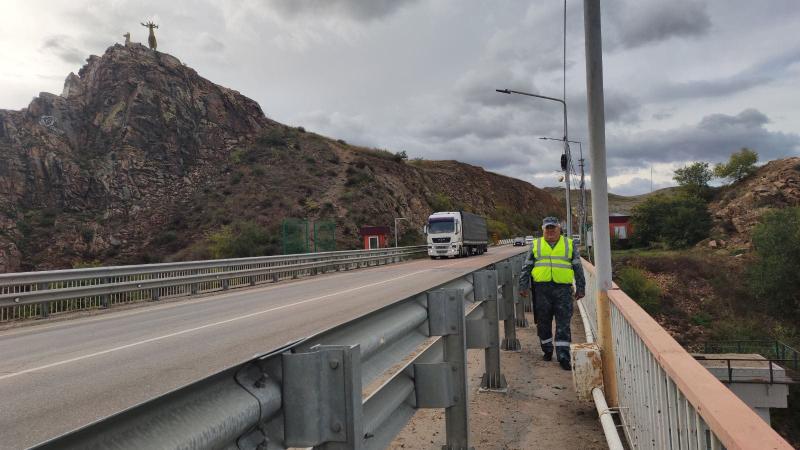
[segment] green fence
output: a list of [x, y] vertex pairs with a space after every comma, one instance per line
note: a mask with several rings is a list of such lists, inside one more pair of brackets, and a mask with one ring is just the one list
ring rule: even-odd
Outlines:
[[313, 242], [314, 252], [336, 251], [335, 234], [336, 225], [334, 221], [318, 221], [313, 223]]
[[314, 252], [336, 251], [335, 234], [336, 225], [334, 220], [324, 220], [313, 222], [304, 219], [288, 218], [283, 220], [281, 229], [282, 231], [282, 240], [283, 254], [292, 254]]

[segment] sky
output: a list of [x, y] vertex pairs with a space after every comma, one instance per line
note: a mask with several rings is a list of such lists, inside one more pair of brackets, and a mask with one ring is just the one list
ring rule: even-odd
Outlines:
[[[412, 158], [455, 159], [542, 186], [558, 186], [562, 143], [537, 139], [564, 136], [560, 103], [494, 92], [504, 88], [561, 98], [563, 94], [563, 1], [395, 0], [106, 0], [2, 0], [4, 24], [0, 31], [0, 109], [22, 109], [40, 92], [61, 93], [67, 73], [78, 71], [90, 54], [101, 54], [130, 31], [133, 41], [147, 43], [147, 30], [139, 23], [151, 20], [157, 23], [158, 50], [174, 55], [208, 79], [255, 99], [269, 118], [358, 145], [405, 152]], [[800, 155], [800, 8], [795, 0], [707, 0], [602, 0], [603, 56], [609, 190], [627, 196], [673, 185], [673, 170], [694, 161], [722, 162], [743, 146], [758, 151], [761, 161]], [[584, 142], [587, 175], [589, 168], [583, 16], [583, 1], [567, 0], [566, 47], [566, 93], [570, 139]], [[571, 147], [577, 170], [580, 148]]]

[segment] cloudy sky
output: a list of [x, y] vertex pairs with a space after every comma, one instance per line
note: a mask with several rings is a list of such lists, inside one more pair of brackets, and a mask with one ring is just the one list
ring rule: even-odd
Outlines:
[[[267, 117], [357, 144], [406, 152], [412, 157], [461, 160], [544, 186], [557, 184], [561, 144], [537, 139], [542, 136], [561, 137], [563, 125], [560, 104], [494, 92], [500, 87], [558, 97], [562, 96], [562, 1], [395, 0], [143, 0], [3, 1], [4, 24], [0, 31], [0, 109], [22, 109], [41, 91], [60, 93], [67, 73], [78, 71], [89, 54], [100, 54], [129, 30], [134, 41], [147, 42], [147, 30], [138, 23], [148, 20], [156, 21], [159, 50], [174, 55], [212, 81], [237, 90], [259, 102]], [[649, 191], [651, 168], [655, 188], [671, 185], [672, 170], [691, 161], [720, 162], [744, 145], [759, 151], [762, 161], [800, 154], [800, 9], [796, 0], [718, 0], [714, 1], [606, 0], [602, 1], [609, 183], [613, 193], [636, 194]], [[587, 141], [582, 1], [568, 0], [566, 93], [571, 139]]]

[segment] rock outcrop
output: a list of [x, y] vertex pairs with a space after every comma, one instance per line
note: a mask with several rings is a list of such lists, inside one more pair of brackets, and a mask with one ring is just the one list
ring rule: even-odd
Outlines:
[[771, 161], [761, 167], [754, 173], [743, 180], [722, 189], [710, 205], [717, 229], [723, 234], [729, 236], [737, 243], [750, 243], [750, 232], [765, 212], [777, 208], [800, 206], [800, 157], [793, 157]]
[[527, 229], [544, 214], [564, 212], [551, 196], [529, 184], [454, 162], [403, 162], [387, 151], [360, 148], [269, 120], [255, 101], [205, 79], [171, 55], [152, 51], [140, 44], [110, 46], [102, 56], [91, 56], [78, 74], [68, 74], [61, 96], [43, 92], [21, 111], [0, 110], [0, 272], [71, 267], [76, 265], [142, 262], [199, 256], [192, 248], [210, 233], [239, 219], [255, 222], [276, 233], [283, 217], [336, 220], [340, 248], [355, 247], [360, 224], [387, 225], [397, 216], [411, 217], [413, 226], [420, 227], [432, 208], [446, 201], [506, 222], [511, 231]]

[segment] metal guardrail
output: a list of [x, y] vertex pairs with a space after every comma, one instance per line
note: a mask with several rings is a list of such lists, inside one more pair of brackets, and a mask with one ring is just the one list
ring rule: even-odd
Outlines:
[[[329, 449], [381, 449], [386, 447], [418, 408], [445, 409], [446, 449], [470, 448], [466, 349], [482, 349], [486, 357], [481, 389], [500, 390], [507, 388], [500, 366], [499, 320], [514, 323], [514, 302], [518, 300], [517, 281], [523, 255], [517, 255], [489, 267], [452, 280], [435, 288], [392, 304], [361, 317], [226, 370], [41, 445], [42, 449], [230, 448], [271, 450], [298, 447]], [[516, 339], [506, 333], [505, 340]]]
[[765, 341], [745, 340], [731, 340], [733, 341], [704, 342], [701, 347], [703, 354], [726, 353], [752, 353], [761, 355], [766, 359], [785, 362], [786, 366], [791, 368], [796, 371], [800, 371], [800, 352], [788, 345], [780, 341], [774, 340]]
[[26, 318], [46, 317], [51, 314], [112, 306], [122, 304], [158, 300], [162, 298], [193, 295], [318, 274], [333, 270], [337, 271], [400, 261], [403, 257], [426, 251], [426, 246], [406, 247], [244, 258], [63, 270], [0, 274], [0, 322]]
[[[720, 380], [726, 383], [779, 384], [800, 384], [800, 352], [785, 343], [775, 340], [732, 340], [730, 341], [706, 342], [698, 346], [690, 347], [690, 351], [698, 349], [703, 353], [692, 355], [699, 361], [718, 361], [716, 368], [722, 363], [726, 370], [725, 377]], [[748, 357], [745, 355], [759, 355], [764, 359]], [[759, 375], [759, 372], [766, 372], [766, 375]], [[715, 374], [719, 377], [719, 370]]]
[[[631, 448], [671, 449], [792, 449], [790, 445], [735, 395], [679, 345], [663, 328], [628, 296], [615, 285], [609, 293], [613, 346], [615, 356], [619, 411], [627, 441]], [[587, 278], [587, 296], [581, 302], [587, 313], [592, 332], [597, 331], [596, 284], [594, 267], [584, 260], [583, 264]]]

